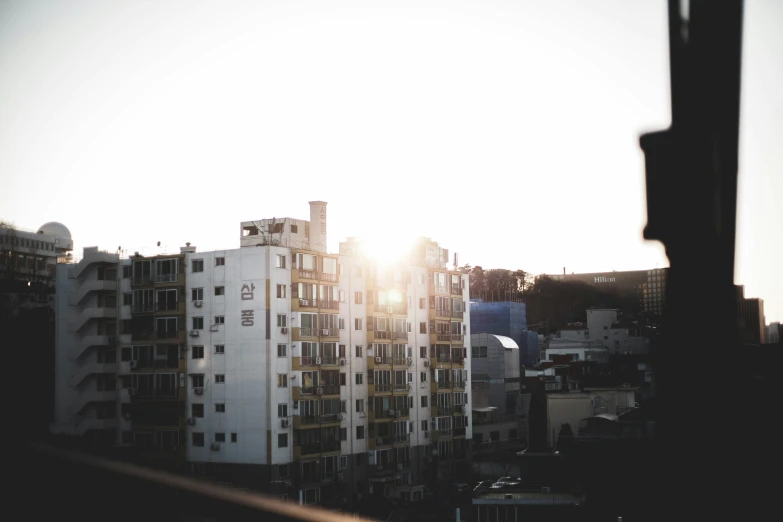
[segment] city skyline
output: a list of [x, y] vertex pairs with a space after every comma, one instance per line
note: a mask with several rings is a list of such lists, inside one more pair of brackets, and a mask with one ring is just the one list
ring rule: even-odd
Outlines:
[[[459, 263], [543, 273], [619, 271], [669, 266], [661, 246], [640, 237], [646, 220], [643, 157], [637, 139], [643, 131], [667, 127], [669, 108], [665, 1], [561, 6], [454, 2], [396, 3], [394, 9], [354, 2], [281, 4], [275, 2], [179, 3], [5, 2], [0, 6], [0, 66], [8, 73], [0, 88], [0, 218], [27, 229], [55, 220], [70, 228], [78, 255], [83, 247], [153, 249], [158, 241], [172, 251], [188, 242], [203, 250], [239, 248], [239, 222], [274, 217], [307, 218], [307, 201], [319, 199], [329, 202], [329, 252], [350, 236], [382, 236], [392, 241], [427, 236], [459, 255]], [[783, 251], [776, 240], [783, 213], [774, 198], [783, 192], [783, 153], [774, 147], [783, 136], [783, 107], [771, 86], [783, 83], [778, 61], [783, 41], [774, 28], [783, 8], [774, 2], [750, 1], [746, 7], [736, 283], [745, 285], [746, 295], [764, 299], [768, 322], [783, 319], [783, 280], [775, 270]]]

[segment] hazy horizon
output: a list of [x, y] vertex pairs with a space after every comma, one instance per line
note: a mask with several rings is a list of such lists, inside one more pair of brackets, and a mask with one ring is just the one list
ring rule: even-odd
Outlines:
[[[70, 228], [78, 256], [84, 246], [129, 250], [154, 249], [158, 240], [171, 251], [189, 242], [203, 250], [239, 247], [240, 221], [276, 217], [309, 218], [308, 200], [327, 200], [329, 251], [348, 236], [379, 236], [395, 241], [426, 235], [458, 255], [460, 264], [552, 274], [647, 269], [669, 265], [661, 245], [641, 239], [645, 221], [644, 158], [637, 141], [641, 133], [666, 128], [670, 121], [666, 1], [541, 3], [502, 1], [335, 2], [295, 1], [126, 1], [4, 1], [0, 2], [0, 217], [28, 230], [54, 220]], [[746, 296], [764, 298], [767, 322], [783, 320], [783, 277], [780, 273], [783, 178], [783, 36], [777, 28], [783, 17], [783, 3], [772, 0], [746, 1], [737, 239], [735, 283], [745, 285]]]

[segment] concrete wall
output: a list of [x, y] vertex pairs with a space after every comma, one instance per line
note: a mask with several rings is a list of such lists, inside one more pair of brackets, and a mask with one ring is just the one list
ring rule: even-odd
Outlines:
[[587, 418], [593, 415], [593, 407], [590, 394], [585, 393], [551, 393], [547, 395], [547, 432], [548, 442], [550, 447], [555, 447], [561, 428], [561, 424], [569, 424], [574, 435], [578, 434], [580, 420]]

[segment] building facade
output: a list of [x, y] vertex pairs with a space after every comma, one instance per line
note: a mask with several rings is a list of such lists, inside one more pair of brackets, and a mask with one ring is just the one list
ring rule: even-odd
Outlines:
[[[326, 253], [325, 202], [310, 204], [320, 221], [283, 219], [242, 222], [241, 248], [200, 253], [188, 244], [178, 255], [122, 258], [95, 251], [86, 252], [80, 265], [63, 265], [58, 275], [73, 297], [63, 304], [62, 324], [58, 326], [60, 417], [52, 431], [112, 438], [117, 444], [145, 448], [187, 462], [194, 473], [236, 483], [306, 503], [345, 506], [367, 495], [390, 496], [413, 501], [423, 498], [424, 489], [467, 475], [471, 470], [470, 349], [467, 275], [446, 268], [447, 254], [431, 240], [421, 241], [403, 260], [391, 265], [363, 256], [353, 240], [341, 246], [342, 255]], [[117, 359], [104, 355], [114, 348]]]
[[527, 316], [525, 303], [511, 302], [489, 302], [473, 301], [470, 307], [472, 332], [476, 334], [480, 333], [493, 334], [511, 338], [519, 348], [523, 348], [519, 355], [520, 363], [525, 366], [532, 366], [540, 357], [536, 343], [537, 333], [527, 331]]

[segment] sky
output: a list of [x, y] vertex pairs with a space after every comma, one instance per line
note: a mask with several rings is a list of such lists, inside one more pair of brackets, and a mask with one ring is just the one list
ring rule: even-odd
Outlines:
[[[460, 264], [550, 273], [644, 269], [669, 265], [661, 245], [641, 239], [645, 223], [644, 158], [637, 141], [641, 133], [668, 128], [670, 117], [666, 7], [664, 0], [610, 0], [547, 2], [486, 0], [412, 1], [70, 1], [0, 1], [0, 218], [30, 229], [55, 220], [70, 228], [78, 254], [85, 245], [152, 253], [158, 241], [170, 252], [189, 242], [203, 250], [239, 247], [240, 221], [276, 217], [309, 218], [308, 200], [327, 200], [330, 251], [348, 236], [385, 237], [392, 241], [427, 235], [458, 255]], [[746, 296], [764, 298], [767, 321], [783, 320], [783, 244], [781, 240], [783, 176], [783, 1], [747, 0], [745, 12], [736, 283], [745, 285]]]

